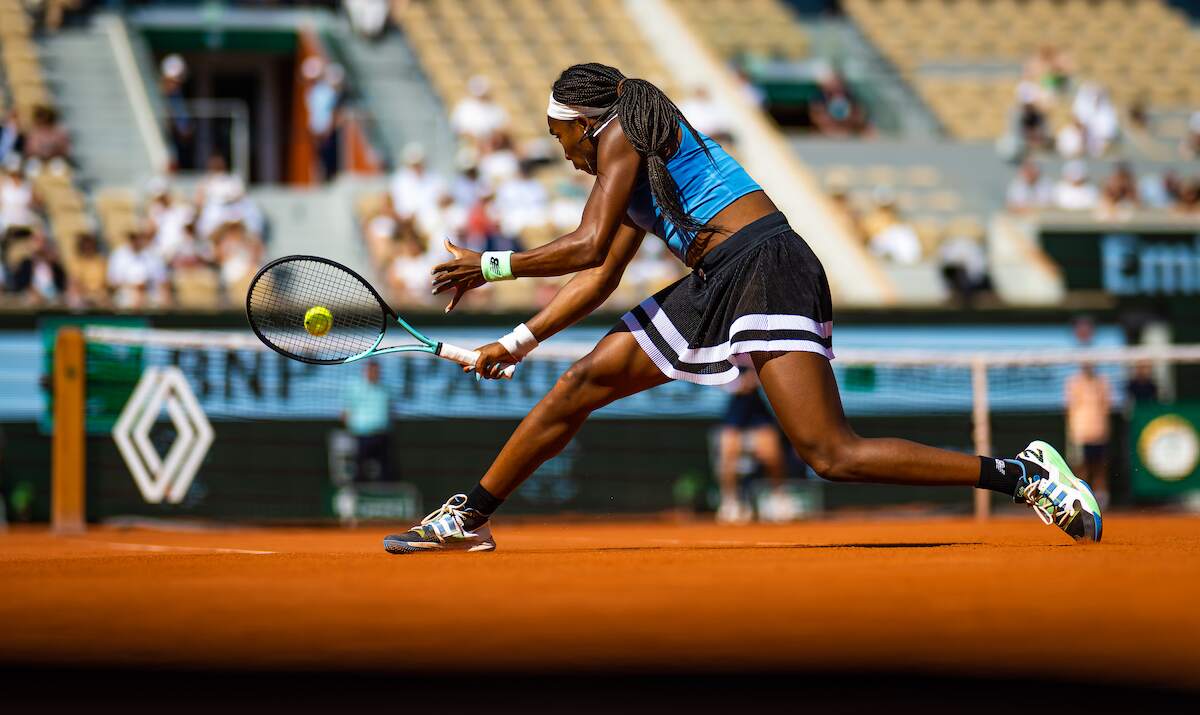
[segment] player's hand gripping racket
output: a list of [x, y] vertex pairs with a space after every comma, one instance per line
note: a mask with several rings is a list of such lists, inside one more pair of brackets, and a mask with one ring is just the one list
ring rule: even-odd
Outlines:
[[[392, 310], [374, 288], [355, 272], [331, 260], [307, 255], [292, 255], [274, 260], [262, 268], [250, 283], [246, 305], [248, 320], [253, 331], [268, 347], [289, 358], [312, 364], [343, 364], [382, 354], [400, 352], [427, 352], [472, 367], [479, 357], [479, 352], [432, 340], [414, 328]], [[420, 343], [381, 347], [390, 318]], [[501, 373], [504, 378], [512, 378], [516, 365], [510, 365]]]

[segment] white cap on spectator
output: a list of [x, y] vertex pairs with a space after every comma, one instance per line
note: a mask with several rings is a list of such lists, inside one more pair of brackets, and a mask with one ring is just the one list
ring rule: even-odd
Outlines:
[[170, 184], [168, 179], [164, 176], [159, 175], [151, 178], [147, 183], [145, 188], [146, 192], [149, 196], [156, 197], [162, 196], [168, 194], [170, 190]]
[[425, 159], [425, 151], [422, 145], [416, 142], [411, 142], [405, 145], [402, 155], [403, 160], [406, 165], [412, 165], [422, 163]]
[[1196, 111], [1190, 116], [1188, 124], [1189, 130], [1193, 133], [1200, 134], [1200, 111]]
[[304, 60], [301, 66], [301, 74], [307, 80], [313, 81], [320, 78], [325, 68], [323, 60], [319, 57], [314, 55], [309, 57]]
[[179, 54], [170, 54], [163, 58], [160, 66], [163, 76], [169, 79], [177, 80], [181, 80], [187, 72], [187, 64]]
[[224, 176], [212, 180], [209, 186], [209, 199], [212, 203], [224, 205], [232, 203], [243, 197], [245, 189], [241, 179], [235, 176]]
[[468, 81], [468, 90], [471, 95], [477, 97], [481, 97], [487, 94], [490, 89], [490, 82], [486, 76], [482, 75], [474, 75]]
[[1087, 165], [1084, 161], [1076, 159], [1065, 163], [1063, 167], [1063, 175], [1068, 181], [1075, 182], [1086, 180], [1088, 175]]
[[4, 172], [12, 173], [20, 173], [22, 168], [22, 158], [19, 154], [13, 153], [5, 158], [3, 165]]
[[473, 146], [467, 145], [463, 145], [456, 153], [456, 166], [461, 171], [466, 171], [478, 167], [478, 152]]

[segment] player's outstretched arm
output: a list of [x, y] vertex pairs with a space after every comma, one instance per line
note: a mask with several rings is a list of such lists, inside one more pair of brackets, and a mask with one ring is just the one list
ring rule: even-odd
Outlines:
[[[603, 265], [580, 272], [561, 288], [549, 304], [525, 324], [538, 342], [542, 341], [568, 327], [598, 308], [616, 289], [626, 268], [637, 252], [646, 232], [626, 221], [618, 228]], [[478, 349], [481, 355], [474, 368], [481, 376], [496, 378], [504, 367], [517, 361], [500, 342], [494, 342]]]
[[[599, 267], [604, 264], [617, 231], [625, 219], [631, 195], [636, 183], [642, 160], [618, 128], [604, 132], [600, 139], [597, 177], [585, 207], [580, 226], [574, 231], [535, 249], [512, 254], [508, 261], [511, 277], [559, 276]], [[452, 259], [433, 268], [433, 294], [454, 291], [451, 309], [463, 293], [485, 283], [480, 253], [455, 246], [447, 242], [447, 249], [454, 255]]]

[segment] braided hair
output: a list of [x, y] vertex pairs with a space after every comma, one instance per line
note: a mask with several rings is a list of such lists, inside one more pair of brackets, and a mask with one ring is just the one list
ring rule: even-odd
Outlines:
[[614, 116], [619, 118], [625, 136], [637, 153], [645, 158], [651, 191], [656, 203], [671, 222], [683, 233], [693, 236], [705, 226], [685, 211], [676, 183], [667, 170], [667, 159], [676, 145], [676, 131], [681, 123], [712, 160], [711, 154], [700, 136], [673, 102], [655, 85], [643, 79], [627, 78], [616, 68], [598, 63], [575, 64], [563, 71], [552, 87], [553, 98], [564, 104], [608, 108], [584, 136], [590, 140], [594, 138], [594, 130], [602, 126]]

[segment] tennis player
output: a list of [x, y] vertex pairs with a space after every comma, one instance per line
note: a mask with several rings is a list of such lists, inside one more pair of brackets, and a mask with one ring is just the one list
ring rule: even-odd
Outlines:
[[575, 168], [596, 177], [578, 229], [538, 248], [520, 252], [474, 252], [446, 243], [453, 259], [433, 268], [434, 293], [452, 292], [450, 311], [465, 292], [489, 282], [521, 277], [575, 275], [541, 312], [496, 342], [483, 346], [475, 370], [489, 379], [598, 307], [613, 292], [647, 232], [655, 233], [693, 272], [632, 308], [589, 354], [570, 367], [521, 423], [473, 491], [455, 495], [411, 530], [384, 538], [385, 549], [394, 553], [449, 550], [488, 551], [496, 548], [488, 520], [505, 499], [541, 464], [561, 450], [595, 409], [674, 379], [709, 385], [731, 382], [739, 374], [730, 357], [749, 353], [763, 389], [788, 438], [805, 462], [824, 478], [835, 481], [973, 487], [995, 491], [1032, 506], [1042, 519], [1081, 541], [1101, 540], [1101, 512], [1088, 486], [1073, 475], [1059, 454], [1048, 444], [1036, 440], [1014, 459], [978, 457], [897, 439], [867, 439], [856, 434], [846, 420], [832, 369], [832, 307], [828, 282], [819, 259], [748, 173], [717, 144], [694, 129], [663, 91], [644, 79], [628, 78], [612, 66], [590, 63], [571, 66], [554, 82], [547, 109], [549, 130]]

